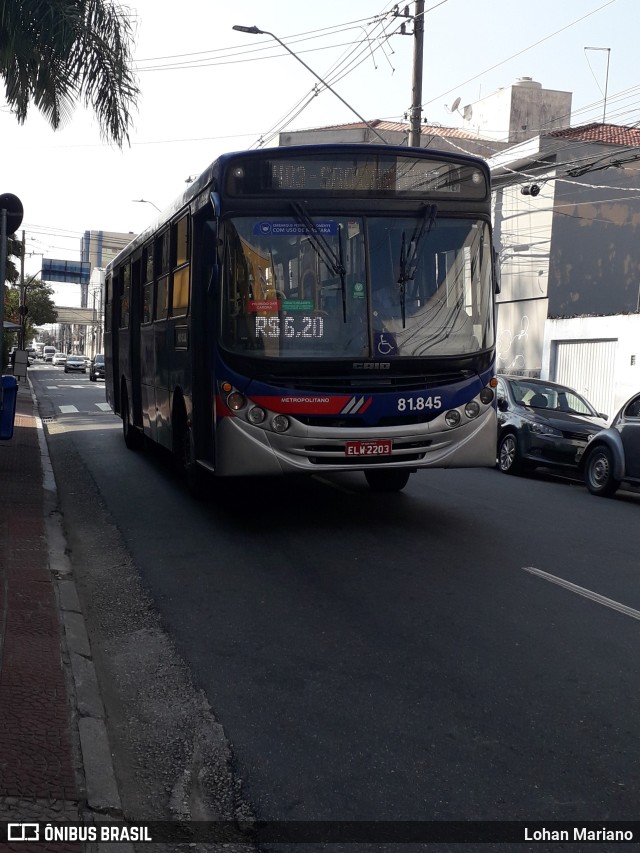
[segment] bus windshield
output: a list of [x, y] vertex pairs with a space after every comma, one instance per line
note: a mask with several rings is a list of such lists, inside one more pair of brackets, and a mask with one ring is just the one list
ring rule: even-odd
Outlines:
[[494, 343], [490, 238], [488, 225], [481, 220], [438, 217], [434, 206], [426, 206], [419, 215], [370, 216], [309, 216], [301, 209], [292, 208], [292, 215], [275, 218], [235, 217], [225, 221], [222, 345], [231, 351], [260, 358], [358, 358], [433, 357], [471, 353], [490, 348]]

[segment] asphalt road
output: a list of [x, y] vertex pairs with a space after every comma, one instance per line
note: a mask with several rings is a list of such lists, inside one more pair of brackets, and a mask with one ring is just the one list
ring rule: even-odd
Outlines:
[[509, 477], [492, 470], [419, 472], [401, 495], [372, 494], [360, 474], [316, 479], [223, 481], [209, 502], [193, 503], [162, 453], [126, 451], [117, 419], [100, 409], [104, 386], [49, 370], [31, 370], [44, 418], [50, 417], [49, 444], [76, 573], [108, 711], [123, 801], [138, 817], [252, 814], [264, 820], [633, 820], [637, 817], [640, 683], [636, 656], [640, 627], [640, 594], [637, 526], [640, 496], [622, 492], [613, 500], [594, 499], [582, 485], [548, 476]]

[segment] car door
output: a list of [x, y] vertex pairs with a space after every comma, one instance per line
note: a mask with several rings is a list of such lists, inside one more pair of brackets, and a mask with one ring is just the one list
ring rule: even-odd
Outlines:
[[631, 478], [640, 480], [640, 393], [627, 404], [620, 423], [618, 427], [623, 444], [625, 461], [625, 476]]

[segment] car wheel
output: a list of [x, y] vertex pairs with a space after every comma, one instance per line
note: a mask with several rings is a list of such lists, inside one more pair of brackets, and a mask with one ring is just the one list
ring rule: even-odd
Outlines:
[[621, 483], [613, 476], [613, 459], [612, 454], [608, 447], [601, 445], [591, 451], [586, 462], [584, 470], [584, 481], [591, 494], [604, 497], [613, 496]]
[[404, 469], [394, 469], [382, 470], [378, 469], [364, 472], [369, 487], [374, 491], [381, 492], [394, 492], [401, 491], [408, 483], [411, 471]]
[[517, 436], [513, 433], [509, 432], [501, 439], [498, 449], [498, 467], [503, 473], [512, 474], [520, 474], [525, 470], [525, 466], [522, 461], [518, 446]]

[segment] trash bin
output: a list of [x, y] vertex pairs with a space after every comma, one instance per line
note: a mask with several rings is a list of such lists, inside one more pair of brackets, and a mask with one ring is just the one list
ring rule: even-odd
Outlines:
[[14, 426], [18, 384], [16, 378], [12, 375], [2, 375], [2, 408], [0, 411], [0, 440], [12, 439]]

